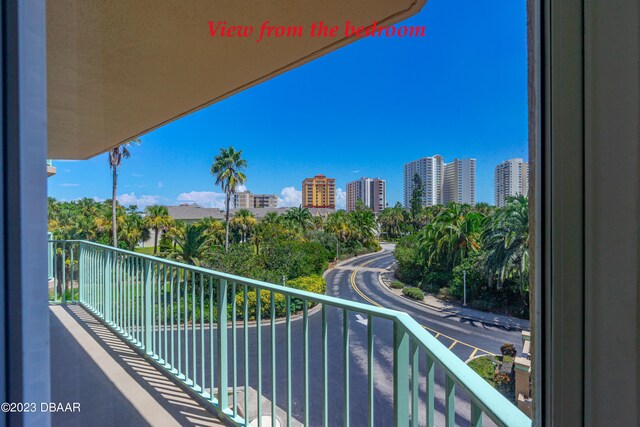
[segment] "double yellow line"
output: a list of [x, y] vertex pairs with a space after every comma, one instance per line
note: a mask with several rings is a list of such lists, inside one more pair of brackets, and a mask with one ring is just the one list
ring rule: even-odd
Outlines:
[[[382, 308], [386, 308], [375, 301], [368, 296], [357, 286], [356, 279], [356, 275], [361, 268], [381, 258], [375, 258], [356, 266], [350, 277], [350, 284], [353, 290], [354, 290], [364, 299], [371, 304]], [[452, 341], [452, 344], [448, 347], [450, 351], [455, 345], [460, 344], [474, 349], [469, 358], [474, 357], [478, 351], [480, 351], [489, 354], [493, 354], [490, 352], [475, 346], [456, 339], [431, 328], [425, 325], [421, 324], [421, 326], [433, 334], [437, 338], [441, 336]]]

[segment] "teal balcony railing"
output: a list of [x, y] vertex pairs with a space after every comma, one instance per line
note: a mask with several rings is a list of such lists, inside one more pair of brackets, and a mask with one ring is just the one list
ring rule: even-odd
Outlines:
[[[349, 425], [353, 416], [356, 425], [379, 425], [375, 407], [386, 400], [375, 394], [388, 385], [392, 388], [392, 423], [397, 426], [434, 425], [436, 401], [434, 379], [436, 368], [444, 373], [443, 407], [445, 425], [452, 426], [461, 421], [456, 412], [456, 388], [461, 388], [469, 403], [469, 411], [463, 422], [481, 427], [484, 413], [499, 426], [530, 426], [532, 421], [407, 314], [377, 307], [245, 278], [84, 241], [52, 241], [51, 250], [54, 284], [49, 296], [53, 303], [79, 303], [203, 400], [214, 406], [219, 416], [236, 425], [244, 426], [254, 419], [254, 425], [262, 426], [265, 398], [270, 398], [270, 414], [278, 414], [281, 406], [288, 425]], [[392, 335], [391, 366], [383, 372], [375, 368], [374, 349], [377, 334], [383, 334], [386, 327]], [[351, 320], [354, 313], [366, 324], [366, 338], [359, 345], [358, 355], [353, 353], [356, 343], [350, 343]], [[357, 359], [357, 372], [367, 378], [353, 385], [355, 373], [349, 374]], [[340, 333], [342, 345], [329, 347], [330, 336]], [[330, 309], [338, 312], [340, 326], [328, 321]], [[351, 407], [355, 396], [358, 400], [367, 409]], [[340, 389], [341, 405], [335, 405], [336, 387]], [[277, 341], [276, 325], [285, 338]], [[301, 353], [301, 362], [296, 367], [294, 361]], [[392, 386], [385, 379], [386, 374], [392, 377]], [[292, 323], [301, 321], [293, 333]], [[339, 370], [330, 360], [339, 360]], [[341, 417], [339, 423], [334, 422], [336, 414]], [[319, 333], [311, 331], [313, 323]], [[252, 393], [260, 398], [251, 400]]]

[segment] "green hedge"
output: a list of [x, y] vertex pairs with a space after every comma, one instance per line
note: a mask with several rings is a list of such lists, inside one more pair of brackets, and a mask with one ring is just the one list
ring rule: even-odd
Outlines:
[[[320, 294], [324, 294], [326, 289], [326, 283], [325, 279], [318, 275], [300, 277], [287, 282], [286, 286], [292, 288]], [[270, 318], [271, 312], [271, 291], [261, 289], [260, 294], [261, 305], [260, 318]], [[285, 295], [278, 293], [274, 293], [274, 305], [276, 317], [284, 317], [286, 314], [286, 300]], [[251, 321], [256, 319], [257, 297], [256, 291], [252, 290], [247, 293], [248, 317]], [[291, 314], [299, 312], [303, 309], [303, 300], [298, 298], [291, 298], [290, 301]], [[238, 313], [238, 317], [242, 318], [243, 314], [244, 294], [241, 293], [236, 296], [236, 302]], [[314, 307], [315, 303], [309, 303], [308, 308]]]
[[396, 289], [404, 289], [404, 284], [398, 281], [393, 281], [390, 286], [391, 288]]
[[419, 288], [415, 287], [407, 287], [403, 289], [403, 294], [413, 299], [421, 301], [424, 299], [424, 294]]

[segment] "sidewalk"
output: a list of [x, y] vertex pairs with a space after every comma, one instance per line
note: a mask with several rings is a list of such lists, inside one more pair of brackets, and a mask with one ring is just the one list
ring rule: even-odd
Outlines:
[[393, 275], [393, 270], [389, 268], [388, 272], [380, 273], [379, 280], [382, 287], [389, 292], [397, 296], [413, 303], [431, 308], [436, 310], [453, 314], [459, 317], [469, 319], [480, 322], [520, 330], [530, 330], [530, 321], [510, 316], [480, 311], [443, 301], [429, 294], [425, 294], [425, 299], [421, 301], [414, 300], [407, 297], [402, 294], [402, 290], [390, 288], [389, 285], [392, 281], [396, 280]]

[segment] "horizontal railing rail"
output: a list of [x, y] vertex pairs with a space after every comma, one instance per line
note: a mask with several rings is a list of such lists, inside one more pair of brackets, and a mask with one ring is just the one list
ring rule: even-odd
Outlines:
[[[50, 299], [55, 303], [78, 302], [108, 324], [122, 337], [138, 347], [165, 369], [215, 407], [219, 415], [237, 425], [247, 425], [255, 419], [255, 425], [262, 426], [263, 414], [283, 414], [285, 425], [335, 425], [338, 414], [340, 424], [348, 427], [353, 413], [366, 416], [368, 426], [377, 425], [375, 418], [386, 414], [376, 411], [376, 375], [384, 376], [375, 367], [382, 357], [376, 357], [376, 331], [392, 330], [393, 424], [399, 426], [435, 425], [435, 403], [443, 400], [445, 425], [454, 426], [456, 420], [456, 386], [463, 390], [469, 401], [468, 419], [474, 427], [482, 425], [483, 413], [500, 426], [530, 426], [532, 421], [512, 403], [472, 370], [412, 318], [405, 313], [233, 275], [86, 241], [74, 240], [49, 240], [53, 279], [50, 283]], [[354, 357], [350, 322], [352, 313], [366, 316], [366, 341], [365, 384], [357, 383], [365, 388], [367, 412], [351, 407]], [[329, 340], [336, 330], [328, 328], [330, 310], [341, 311], [341, 348], [329, 347]], [[436, 367], [444, 372], [444, 399], [435, 399], [434, 388]], [[332, 405], [334, 384], [341, 384], [342, 407]], [[319, 310], [319, 334], [310, 334], [312, 315]], [[311, 366], [310, 347], [321, 354], [319, 366]], [[300, 320], [301, 339], [293, 338], [292, 322]], [[277, 324], [283, 324], [284, 343], [277, 340]]]

